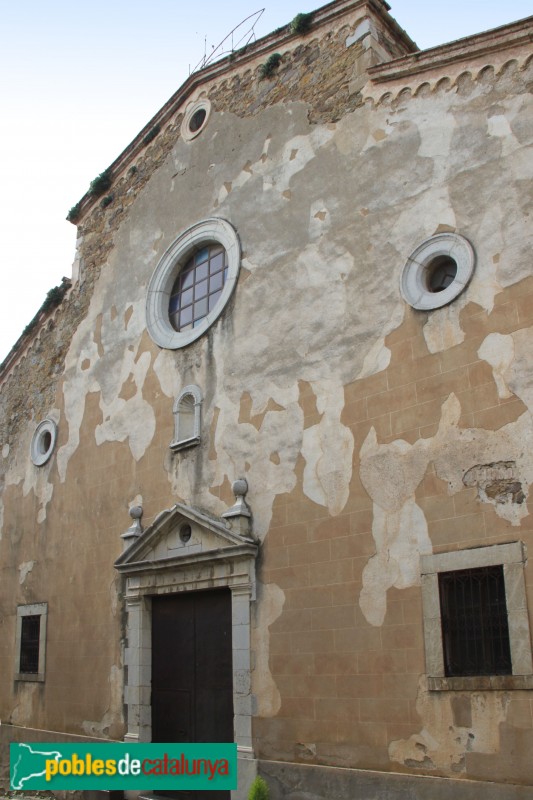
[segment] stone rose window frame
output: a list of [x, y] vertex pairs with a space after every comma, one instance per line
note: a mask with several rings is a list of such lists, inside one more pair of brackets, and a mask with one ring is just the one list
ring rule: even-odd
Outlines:
[[[235, 289], [240, 269], [241, 253], [239, 238], [234, 228], [228, 221], [221, 218], [209, 218], [192, 226], [179, 235], [165, 252], [155, 269], [148, 286], [146, 305], [146, 317], [148, 333], [156, 344], [165, 349], [177, 349], [187, 346], [203, 335], [222, 313]], [[211, 244], [220, 244], [227, 253], [227, 275], [219, 298], [214, 308], [193, 327], [184, 331], [176, 331], [170, 321], [170, 299], [178, 274], [195, 252]]]

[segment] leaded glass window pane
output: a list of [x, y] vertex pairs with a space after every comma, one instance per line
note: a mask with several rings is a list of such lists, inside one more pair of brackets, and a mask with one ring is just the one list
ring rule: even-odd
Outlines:
[[227, 252], [218, 244], [213, 244], [202, 248], [194, 253], [182, 268], [175, 281], [171, 294], [169, 305], [170, 322], [176, 331], [183, 331], [193, 323], [195, 326], [213, 309], [221, 295], [223, 287], [227, 277]]

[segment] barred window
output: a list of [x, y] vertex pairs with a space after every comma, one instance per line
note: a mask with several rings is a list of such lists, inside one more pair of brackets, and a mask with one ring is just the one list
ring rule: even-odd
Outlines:
[[37, 603], [17, 607], [16, 650], [15, 679], [23, 681], [45, 681], [45, 653], [46, 647], [47, 603]]
[[420, 559], [426, 669], [429, 691], [447, 691], [533, 689], [533, 663], [524, 571], [527, 550], [521, 541], [498, 544], [424, 555]]
[[439, 578], [444, 664], [446, 676], [501, 675], [512, 675], [512, 669], [503, 566], [499, 565], [473, 569], [468, 569], [439, 573]]
[[37, 673], [39, 664], [39, 651], [40, 625], [41, 619], [40, 615], [31, 615], [22, 617], [20, 656], [20, 673]]

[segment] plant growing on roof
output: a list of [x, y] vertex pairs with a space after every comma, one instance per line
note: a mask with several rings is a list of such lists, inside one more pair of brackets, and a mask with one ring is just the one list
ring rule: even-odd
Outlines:
[[269, 790], [268, 785], [265, 780], [261, 776], [257, 776], [251, 784], [248, 796], [248, 800], [269, 800]]
[[51, 288], [47, 293], [46, 297], [41, 307], [42, 312], [47, 310], [56, 306], [60, 303], [63, 298], [65, 292], [58, 286]]
[[290, 29], [291, 33], [296, 34], [303, 34], [307, 33], [311, 26], [313, 14], [311, 13], [298, 13], [290, 23]]
[[110, 187], [112, 183], [112, 173], [110, 168], [108, 168], [99, 175], [90, 183], [89, 194], [96, 197], [105, 193]]
[[81, 205], [82, 204], [78, 203], [71, 207], [66, 217], [67, 221], [71, 222], [75, 222], [78, 218], [80, 214], [81, 209]]
[[269, 57], [265, 63], [260, 66], [259, 75], [261, 80], [271, 76], [274, 72], [280, 63], [282, 59], [281, 53], [272, 53]]

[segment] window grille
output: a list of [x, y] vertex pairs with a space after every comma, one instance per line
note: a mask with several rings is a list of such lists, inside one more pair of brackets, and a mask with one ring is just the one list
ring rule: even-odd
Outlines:
[[39, 669], [39, 648], [41, 615], [30, 615], [22, 617], [20, 661], [20, 673], [38, 673]]
[[511, 675], [512, 670], [503, 565], [439, 573], [439, 587], [445, 672], [446, 676]]

